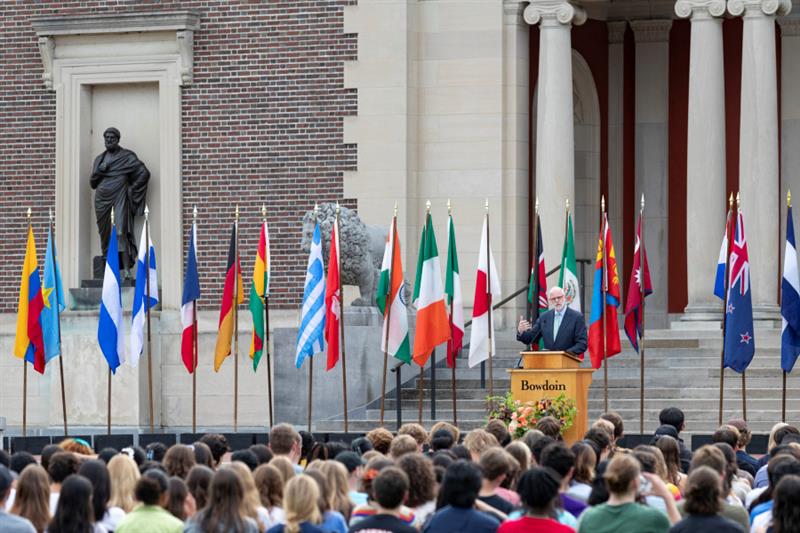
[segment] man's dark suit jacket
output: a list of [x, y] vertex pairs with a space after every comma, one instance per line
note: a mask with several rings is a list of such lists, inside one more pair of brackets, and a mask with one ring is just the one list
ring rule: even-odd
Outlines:
[[532, 344], [542, 339], [546, 350], [557, 351], [565, 351], [577, 355], [581, 355], [586, 351], [588, 344], [587, 330], [582, 313], [566, 307], [556, 338], [553, 338], [555, 311], [551, 309], [540, 316], [529, 330], [517, 334], [517, 340], [525, 344]]

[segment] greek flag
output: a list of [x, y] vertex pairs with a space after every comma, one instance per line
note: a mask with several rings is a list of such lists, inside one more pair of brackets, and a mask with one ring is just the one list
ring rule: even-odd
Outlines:
[[781, 365], [783, 372], [791, 372], [800, 351], [800, 286], [791, 207], [788, 207], [787, 217], [785, 250], [783, 276], [781, 286], [781, 308], [782, 322], [781, 345]]
[[[146, 320], [146, 312], [158, 303], [158, 281], [155, 252], [152, 240], [145, 241], [146, 231], [143, 226], [140, 241], [137, 262], [136, 281], [132, 311], [132, 321], [130, 343], [130, 365], [136, 367], [143, 350], [143, 331]], [[150, 283], [150, 291], [149, 304], [147, 300], [147, 283], [148, 271]], [[149, 248], [149, 270], [145, 263], [145, 255]]]
[[315, 223], [309, 258], [305, 283], [300, 326], [298, 333], [296, 349], [296, 367], [300, 368], [305, 358], [310, 357], [324, 350], [324, 333], [325, 311], [324, 299], [325, 291], [325, 284], [321, 238], [319, 224]]
[[102, 352], [108, 363], [113, 374], [124, 360], [125, 356], [125, 344], [123, 326], [123, 315], [121, 297], [119, 262], [119, 254], [117, 242], [116, 227], [112, 224], [104, 276], [98, 331], [98, 342]]

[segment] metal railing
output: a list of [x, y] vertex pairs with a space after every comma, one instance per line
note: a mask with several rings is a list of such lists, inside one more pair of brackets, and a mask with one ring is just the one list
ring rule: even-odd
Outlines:
[[[404, 361], [400, 361], [389, 370], [395, 374], [396, 424], [398, 430], [402, 424], [402, 399], [401, 395], [402, 383], [402, 367], [409, 364]], [[436, 413], [436, 348], [434, 348], [431, 357], [430, 377], [431, 387], [430, 391], [431, 397], [430, 413], [432, 421], [437, 418]], [[527, 294], [529, 286], [525, 285], [492, 306], [492, 310], [497, 310], [515, 299], [522, 294]], [[579, 282], [581, 287], [585, 287], [585, 266], [592, 263], [590, 259], [576, 259], [579, 269]], [[486, 362], [482, 361], [480, 367], [480, 385], [481, 389], [486, 389]], [[581, 309], [585, 309], [585, 291], [581, 291], [580, 297], [581, 303]], [[560, 265], [546, 273], [546, 278], [559, 271]], [[472, 319], [464, 323], [464, 330], [472, 325]], [[462, 346], [462, 350], [469, 348], [469, 343]]]

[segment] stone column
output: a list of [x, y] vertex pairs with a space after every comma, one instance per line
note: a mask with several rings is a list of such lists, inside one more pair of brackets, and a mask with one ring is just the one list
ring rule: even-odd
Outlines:
[[645, 218], [646, 232], [645, 240], [652, 283], [655, 292], [648, 299], [648, 326], [654, 328], [667, 327], [668, 275], [668, 104], [669, 31], [671, 27], [671, 20], [637, 20], [631, 22], [636, 44], [635, 63], [635, 141], [636, 203], [625, 208], [638, 210], [641, 194], [645, 194], [646, 202]]
[[800, 64], [797, 60], [800, 55], [800, 17], [794, 15], [777, 19], [781, 29], [781, 140], [782, 145], [781, 156], [781, 164], [782, 172], [781, 177], [782, 187], [780, 204], [782, 208], [787, 189], [791, 190], [795, 198], [795, 206], [797, 196], [800, 192], [800, 175], [796, 171], [800, 166], [800, 152], [796, 149], [800, 144], [800, 93], [796, 89], [800, 84]]
[[789, 13], [791, 6], [790, 0], [728, 0], [728, 9], [732, 15], [743, 15], [742, 68], [740, 127], [740, 174], [739, 181], [749, 254], [753, 309], [755, 318], [778, 318], [777, 300], [779, 259], [778, 241], [781, 216], [779, 193], [777, 91], [775, 28], [775, 16]]
[[[624, 144], [623, 131], [624, 109], [624, 37], [628, 22], [622, 21], [608, 22], [609, 75], [608, 80], [608, 202], [609, 221], [615, 235], [622, 235], [623, 223], [623, 214], [625, 210], [623, 194], [623, 160]], [[625, 239], [618, 237], [614, 243], [618, 264], [623, 265], [625, 253], [630, 245]], [[623, 292], [627, 291], [627, 287], [623, 287]]]
[[543, 221], [543, 239], [546, 245], [546, 265], [555, 265], [559, 263], [564, 234], [564, 203], [567, 198], [575, 205], [573, 99], [571, 33], [572, 24], [581, 25], [586, 19], [585, 10], [564, 0], [532, 0], [524, 12], [524, 20], [531, 25], [539, 24], [540, 34], [536, 113], [536, 192], [540, 201], [540, 215]]
[[719, 320], [720, 301], [712, 294], [715, 271], [713, 267], [717, 259], [719, 243], [723, 233], [726, 210], [725, 111], [722, 18], [726, 8], [724, 0], [678, 0], [674, 6], [677, 16], [691, 19], [687, 151], [687, 277], [688, 303], [684, 320]]

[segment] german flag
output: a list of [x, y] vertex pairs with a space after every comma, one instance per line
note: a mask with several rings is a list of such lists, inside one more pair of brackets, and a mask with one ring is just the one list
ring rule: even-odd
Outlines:
[[235, 321], [234, 317], [239, 305], [244, 302], [241, 268], [236, 248], [237, 232], [237, 224], [233, 224], [229, 248], [225, 281], [220, 311], [219, 328], [215, 351], [214, 370], [218, 372], [223, 362], [230, 354]]

